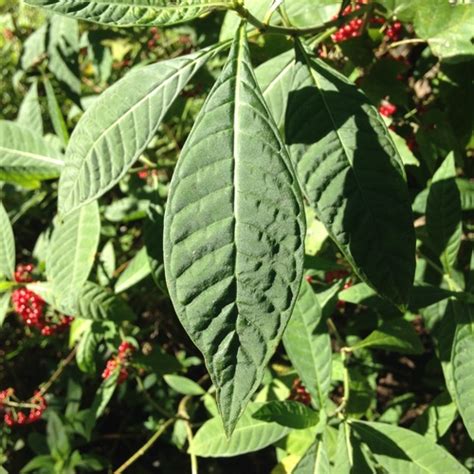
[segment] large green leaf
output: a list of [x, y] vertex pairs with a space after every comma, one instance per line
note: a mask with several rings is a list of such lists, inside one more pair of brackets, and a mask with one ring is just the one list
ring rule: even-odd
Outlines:
[[471, 438], [474, 439], [474, 407], [473, 403], [474, 393], [474, 309], [471, 305], [456, 303], [455, 310], [457, 325], [452, 348], [452, 354], [451, 359], [452, 363], [453, 377], [457, 403], [459, 410], [467, 430]]
[[60, 171], [64, 163], [61, 156], [56, 149], [44, 140], [42, 136], [16, 123], [7, 121], [0, 121], [0, 181], [6, 181], [20, 184], [26, 181], [49, 179], [59, 176]]
[[403, 353], [414, 354], [421, 354], [423, 351], [423, 347], [418, 336], [415, 331], [412, 324], [402, 318], [398, 318], [385, 321], [380, 327], [375, 330], [362, 340], [351, 346], [352, 351], [363, 348], [373, 348], [389, 350]]
[[261, 405], [257, 404], [250, 404], [245, 411], [238, 422], [231, 436], [227, 438], [222, 426], [221, 421], [217, 418], [210, 419], [200, 428], [190, 445], [189, 452], [202, 457], [230, 457], [260, 450], [268, 446], [282, 438], [291, 430], [274, 422], [266, 422], [253, 418], [253, 413], [258, 410]]
[[89, 107], [72, 134], [66, 155], [65, 168], [61, 175], [58, 200], [60, 213], [67, 213], [97, 198], [115, 185], [124, 175], [143, 151], [156, 132], [164, 116], [175, 99], [194, 74], [219, 48], [214, 47], [189, 55], [161, 62], [134, 70], [107, 90]]
[[0, 281], [4, 278], [9, 280], [13, 279], [15, 270], [15, 261], [16, 257], [15, 250], [15, 243], [13, 231], [8, 215], [1, 201], [0, 202]]
[[100, 237], [100, 218], [98, 205], [96, 201], [75, 211], [56, 223], [52, 236], [46, 264], [47, 277], [51, 284], [54, 297], [64, 304], [76, 294], [87, 280], [93, 265]]
[[231, 3], [227, 0], [106, 0], [26, 0], [29, 5], [44, 7], [57, 13], [72, 16], [76, 18], [104, 24], [122, 26], [159, 26], [170, 25], [191, 20], [218, 8], [225, 8]]
[[313, 443], [292, 471], [292, 474], [330, 474], [330, 466], [325, 447], [322, 440], [318, 440]]
[[293, 86], [289, 96], [286, 117], [286, 141], [306, 197], [358, 275], [385, 297], [400, 305], [406, 303], [413, 280], [415, 264], [415, 239], [408, 193], [400, 158], [383, 121], [376, 110], [354, 85], [323, 62], [311, 58], [301, 45], [297, 50]]
[[458, 473], [467, 474], [468, 472], [454, 457], [441, 447], [417, 433], [400, 427], [387, 424], [374, 422], [352, 421], [351, 425], [358, 434], [364, 443], [366, 443], [379, 463], [390, 473], [419, 474], [433, 474], [446, 473], [453, 474]]
[[299, 290], [303, 267], [303, 246], [305, 227], [302, 198], [287, 153], [265, 103], [253, 73], [243, 27], [236, 37], [227, 63], [198, 117], [182, 153], [173, 177], [165, 218], [164, 247], [166, 277], [170, 294], [179, 318], [191, 338], [203, 354], [213, 382], [217, 387], [219, 407], [227, 432], [231, 433], [238, 418], [260, 383], [266, 365], [276, 348], [291, 314]]
[[322, 318], [321, 309], [318, 299], [311, 286], [307, 281], [303, 280], [298, 298], [292, 316], [284, 333], [283, 338], [284, 347], [292, 363], [310, 394], [315, 405], [321, 409], [325, 407], [331, 382], [331, 368], [332, 358], [331, 343], [327, 328], [326, 321]]
[[454, 158], [454, 154], [450, 153], [435, 173], [431, 184], [429, 190], [426, 209], [426, 227], [431, 245], [439, 257], [446, 272], [450, 274], [456, 261], [461, 242], [462, 230], [462, 216], [460, 194], [455, 181], [456, 173]]

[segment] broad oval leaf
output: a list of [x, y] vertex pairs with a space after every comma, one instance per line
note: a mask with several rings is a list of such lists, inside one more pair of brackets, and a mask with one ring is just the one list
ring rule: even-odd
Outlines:
[[443, 448], [435, 443], [412, 431], [404, 428], [383, 423], [375, 422], [352, 421], [351, 426], [358, 434], [363, 442], [367, 445], [378, 462], [390, 473], [421, 474], [457, 473], [462, 474], [467, 474], [468, 470]]
[[285, 126], [287, 144], [305, 195], [332, 237], [360, 277], [384, 296], [398, 305], [406, 304], [413, 280], [415, 265], [415, 237], [409, 198], [401, 160], [384, 123], [377, 111], [354, 85], [323, 62], [310, 57], [301, 45], [297, 49], [297, 55], [294, 71], [293, 87], [289, 95]]
[[318, 408], [323, 409], [326, 403], [331, 382], [331, 374], [332, 354], [330, 337], [328, 333], [326, 322], [322, 317], [322, 311], [317, 297], [309, 283], [303, 278], [298, 298], [292, 316], [284, 333], [283, 338], [284, 346], [290, 360], [310, 394], [314, 403]]
[[322, 440], [316, 440], [305, 453], [292, 472], [292, 474], [330, 474], [330, 466], [328, 456]]
[[261, 381], [265, 367], [276, 348], [291, 314], [298, 292], [302, 276], [305, 223], [301, 196], [286, 150], [263, 99], [252, 70], [244, 28], [236, 36], [228, 61], [202, 109], [184, 148], [173, 177], [165, 218], [164, 245], [165, 267], [168, 286], [178, 317], [193, 341], [203, 354], [213, 382], [217, 389], [219, 407], [227, 433], [231, 433], [237, 420]]
[[227, 0], [129, 0], [26, 0], [28, 4], [45, 8], [54, 12], [71, 16], [76, 18], [104, 24], [119, 26], [164, 26], [189, 21], [205, 14], [217, 8], [224, 9], [231, 3]]
[[429, 189], [429, 193], [427, 198], [426, 215], [426, 227], [432, 248], [440, 259], [444, 269], [447, 273], [451, 273], [452, 268], [456, 262], [458, 252], [461, 244], [462, 228], [462, 214], [460, 193], [455, 181], [456, 173], [454, 158], [454, 154], [450, 153], [435, 173]]
[[40, 135], [17, 123], [6, 121], [0, 121], [0, 181], [6, 181], [21, 184], [27, 181], [32, 181], [49, 179], [58, 177], [64, 164], [63, 160], [56, 148], [52, 146]]
[[72, 298], [75, 293], [80, 292], [83, 285], [87, 280], [93, 265], [100, 237], [100, 219], [98, 203], [95, 201], [73, 212], [57, 223], [54, 229], [50, 243], [49, 251], [46, 263], [46, 270], [48, 279], [51, 283], [52, 291], [55, 298], [64, 304]]
[[252, 415], [258, 410], [261, 405], [257, 404], [250, 404], [245, 411], [239, 420], [231, 436], [227, 438], [223, 428], [220, 419], [216, 418], [209, 420], [199, 429], [190, 445], [189, 452], [198, 456], [205, 457], [230, 457], [260, 450], [283, 438], [291, 429], [272, 422], [267, 422], [255, 419]]
[[181, 91], [194, 74], [221, 46], [217, 46], [192, 54], [135, 69], [103, 93], [87, 110], [72, 134], [66, 154], [65, 167], [60, 177], [58, 201], [59, 212], [65, 214], [99, 197], [114, 186], [124, 175], [143, 151], [156, 132], [167, 111]]
[[15, 243], [13, 231], [8, 215], [1, 201], [0, 202], [0, 281], [4, 278], [13, 281], [15, 269], [15, 261], [16, 257], [15, 250]]
[[471, 439], [474, 439], [474, 407], [473, 403], [474, 391], [474, 312], [472, 305], [456, 303], [454, 307], [457, 321], [456, 330], [453, 343], [451, 359], [454, 385], [457, 403], [460, 413]]
[[266, 403], [255, 412], [253, 417], [260, 420], [270, 422], [275, 422], [283, 426], [296, 429], [305, 429], [316, 425], [319, 421], [319, 413], [311, 409], [305, 405], [299, 402], [290, 400], [284, 401], [270, 401]]

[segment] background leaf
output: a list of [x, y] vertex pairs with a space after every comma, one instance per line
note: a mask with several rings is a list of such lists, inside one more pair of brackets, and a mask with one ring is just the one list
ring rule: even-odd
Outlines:
[[14, 234], [8, 215], [1, 201], [0, 202], [0, 281], [4, 278], [8, 280], [13, 280], [14, 276], [16, 256]]
[[301, 46], [297, 52], [294, 76], [294, 85], [290, 93], [286, 117], [286, 141], [306, 197], [358, 275], [381, 294], [397, 304], [405, 304], [413, 281], [415, 262], [415, 239], [408, 193], [400, 158], [384, 124], [376, 110], [356, 87], [322, 61], [311, 59]]
[[151, 2], [141, 2], [137, 0], [30, 0], [26, 2], [31, 5], [46, 8], [54, 12], [73, 16], [77, 18], [104, 24], [122, 26], [164, 26], [188, 21], [198, 17], [216, 8], [224, 8], [229, 4], [229, 0], [173, 0], [155, 0]]
[[104, 92], [87, 110], [72, 134], [66, 155], [65, 167], [61, 175], [59, 187], [58, 205], [60, 213], [67, 213], [97, 198], [113, 187], [125, 174], [143, 151], [156, 132], [164, 116], [173, 102], [194, 74], [215, 52], [217, 48], [211, 48], [189, 55], [142, 67], [131, 72]]
[[51, 238], [49, 253], [46, 264], [48, 279], [51, 283], [54, 296], [64, 304], [73, 297], [74, 293], [80, 292], [89, 275], [93, 265], [100, 237], [100, 216], [97, 202], [92, 202], [65, 217], [62, 221], [57, 222]]
[[283, 426], [296, 429], [304, 429], [316, 425], [319, 421], [319, 413], [307, 407], [303, 404], [299, 402], [290, 400], [285, 401], [269, 401], [261, 407], [253, 414], [254, 418], [264, 421], [271, 422], [275, 422]]
[[188, 395], [203, 395], [205, 392], [203, 388], [198, 384], [192, 380], [186, 377], [181, 376], [172, 374], [164, 375], [164, 380], [172, 389], [181, 394]]
[[30, 87], [22, 102], [18, 113], [17, 122], [18, 124], [35, 132], [41, 136], [43, 133], [43, 123], [40, 102], [39, 104], [38, 89], [38, 82], [35, 80]]
[[351, 425], [358, 434], [363, 442], [366, 443], [377, 460], [388, 472], [408, 472], [412, 474], [425, 474], [429, 473], [436, 474], [443, 472], [468, 474], [468, 472], [457, 460], [444, 449], [433, 442], [414, 432], [403, 428], [383, 423], [372, 422], [352, 421]]
[[118, 293], [125, 291], [142, 280], [150, 274], [151, 270], [146, 248], [141, 248], [129, 262], [125, 270], [120, 275], [115, 285], [115, 292]]
[[241, 417], [236, 426], [231, 436], [227, 438], [220, 419], [216, 418], [207, 421], [197, 432], [189, 448], [189, 452], [202, 457], [228, 457], [240, 455], [245, 453], [257, 451], [266, 447], [277, 441], [286, 435], [291, 430], [276, 423], [266, 422], [253, 418], [253, 414], [259, 409], [260, 405], [256, 404], [249, 404], [246, 410]]
[[173, 177], [165, 218], [164, 252], [167, 283], [178, 317], [193, 341], [204, 355], [212, 380], [218, 391], [218, 402], [226, 429], [229, 434], [262, 378], [264, 367], [275, 350], [292, 311], [302, 278], [304, 226], [303, 205], [287, 153], [264, 102], [252, 70], [245, 34], [242, 28], [236, 38], [227, 62], [200, 113], [184, 148]]
[[298, 463], [292, 472], [292, 474], [329, 474], [330, 468], [329, 460], [322, 440], [318, 440], [313, 443]]
[[63, 164], [63, 159], [56, 149], [45, 141], [41, 136], [30, 130], [16, 123], [5, 121], [0, 121], [0, 180], [10, 182], [22, 184], [26, 181], [34, 181], [54, 178], [58, 177]]
[[331, 381], [331, 368], [332, 356], [331, 343], [326, 322], [322, 317], [321, 308], [317, 297], [309, 283], [303, 279], [297, 301], [291, 317], [283, 336], [283, 341], [286, 352], [316, 406], [321, 409], [325, 408]]

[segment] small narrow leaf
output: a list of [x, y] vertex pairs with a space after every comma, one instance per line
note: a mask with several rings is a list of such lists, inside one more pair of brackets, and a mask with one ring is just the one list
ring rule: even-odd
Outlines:
[[13, 280], [15, 269], [15, 261], [16, 257], [15, 250], [15, 243], [13, 231], [8, 215], [1, 201], [0, 202], [0, 281], [4, 279]]
[[45, 8], [54, 12], [71, 16], [76, 18], [114, 26], [162, 26], [185, 22], [203, 15], [217, 8], [224, 9], [230, 5], [230, 0], [155, 0], [151, 1], [129, 0], [26, 0], [28, 4]]
[[46, 266], [47, 275], [52, 287], [54, 297], [65, 304], [68, 299], [72, 298], [74, 293], [81, 291], [82, 286], [87, 280], [93, 265], [100, 237], [100, 216], [97, 202], [93, 202], [70, 214], [56, 224], [52, 236]]
[[128, 289], [146, 277], [151, 274], [151, 269], [146, 248], [141, 248], [129, 263], [127, 267], [118, 279], [115, 285], [115, 293], [119, 293]]
[[407, 321], [401, 318], [391, 319], [382, 323], [382, 325], [371, 333], [364, 339], [351, 346], [352, 350], [367, 348], [383, 349], [398, 352], [410, 354], [421, 354], [423, 351], [423, 347], [412, 325]]
[[461, 242], [462, 228], [462, 217], [460, 193], [455, 180], [456, 174], [454, 158], [454, 154], [450, 153], [435, 173], [431, 184], [429, 190], [426, 209], [426, 229], [433, 249], [439, 257], [446, 272], [450, 274], [456, 261]]
[[351, 441], [351, 428], [345, 421], [339, 425], [336, 449], [334, 472], [338, 474], [351, 474], [354, 465], [353, 447]]
[[324, 444], [322, 440], [318, 440], [312, 444], [298, 463], [293, 470], [291, 474], [330, 474], [330, 466], [328, 456]]
[[230, 457], [260, 450], [268, 446], [282, 438], [289, 433], [290, 429], [273, 422], [267, 422], [255, 419], [252, 415], [258, 410], [261, 405], [255, 404], [250, 404], [239, 420], [231, 436], [227, 438], [222, 426], [220, 419], [216, 418], [209, 420], [199, 429], [190, 445], [189, 452], [198, 456], [205, 457]]
[[316, 425], [319, 421], [319, 413], [313, 410], [301, 403], [296, 401], [287, 400], [285, 401], [271, 401], [265, 404], [254, 413], [253, 417], [260, 420], [270, 422], [275, 422], [283, 426], [296, 429], [305, 429]]
[[352, 421], [351, 425], [358, 434], [363, 442], [368, 446], [379, 463], [390, 473], [400, 473], [408, 472], [412, 474], [436, 474], [443, 473], [456, 474], [467, 474], [468, 470], [442, 447], [414, 432], [400, 427], [387, 424], [374, 422]]
[[283, 341], [286, 352], [306, 388], [309, 392], [313, 401], [318, 408], [323, 409], [326, 403], [331, 381], [331, 370], [332, 356], [331, 343], [327, 328], [326, 321], [322, 318], [321, 309], [318, 299], [311, 286], [304, 278], [293, 313], [283, 336]]
[[64, 118], [55, 93], [52, 85], [48, 78], [44, 77], [43, 79], [47, 97], [47, 101], [50, 118], [54, 129], [55, 133], [60, 140], [63, 147], [66, 147], [69, 140], [69, 134], [66, 123]]
[[205, 392], [203, 388], [191, 379], [181, 376], [170, 374], [166, 374], [168, 375], [164, 375], [164, 380], [172, 389], [181, 394], [188, 395], [203, 395]]
[[43, 123], [41, 109], [38, 96], [38, 85], [37, 81], [34, 81], [24, 98], [19, 109], [17, 120], [18, 124], [35, 132], [42, 136], [43, 133]]
[[163, 256], [163, 220], [162, 209], [158, 206], [149, 206], [148, 215], [144, 225], [144, 241], [150, 268], [153, 279], [158, 288], [165, 294], [167, 293], [164, 271]]
[[413, 280], [415, 267], [415, 239], [410, 202], [401, 160], [385, 125], [376, 110], [355, 86], [325, 63], [309, 56], [303, 47], [298, 46], [295, 66], [293, 86], [289, 96], [286, 117], [286, 141], [305, 195], [332, 237], [360, 277], [384, 296], [398, 305], [406, 304]]
[[7, 293], [1, 293], [0, 296], [0, 328], [1, 328], [8, 313], [9, 308], [10, 304], [11, 293], [9, 292], [5, 292]]
[[193, 341], [203, 354], [212, 380], [217, 389], [217, 400], [227, 433], [231, 433], [239, 417], [261, 381], [266, 364], [275, 351], [292, 311], [299, 290], [303, 267], [304, 216], [302, 199], [287, 153], [257, 85], [251, 65], [245, 32], [242, 27], [236, 37], [227, 62], [200, 113], [184, 148], [173, 177], [165, 218], [164, 251], [167, 283], [178, 317]]
[[452, 365], [454, 386], [456, 393], [456, 398], [458, 407], [465, 426], [471, 438], [474, 439], [474, 407], [473, 403], [474, 391], [474, 310], [472, 305], [458, 303], [454, 303], [457, 324], [452, 349], [451, 361]]
[[192, 54], [135, 69], [107, 90], [89, 107], [72, 134], [66, 155], [65, 168], [60, 178], [58, 202], [59, 212], [65, 214], [99, 197], [114, 186], [126, 173], [143, 151], [156, 132], [167, 111], [181, 91], [196, 72], [220, 47], [214, 47]]
[[56, 148], [47, 143], [40, 135], [14, 122], [0, 121], [0, 181], [6, 181], [20, 184], [26, 181], [49, 179], [58, 177], [63, 164], [63, 160]]

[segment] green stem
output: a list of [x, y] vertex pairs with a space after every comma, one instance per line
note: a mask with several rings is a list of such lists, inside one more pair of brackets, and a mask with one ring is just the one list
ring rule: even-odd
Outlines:
[[121, 474], [129, 467], [148, 451], [158, 439], [166, 430], [167, 428], [175, 422], [175, 418], [171, 418], [166, 421], [142, 447], [138, 450], [117, 469], [114, 472], [114, 474]]
[[350, 376], [348, 367], [348, 363], [351, 353], [350, 348], [344, 347], [341, 350], [341, 356], [343, 364], [343, 391], [344, 389], [343, 397], [339, 406], [336, 410], [335, 414], [345, 418], [345, 410], [349, 402], [350, 398]]

